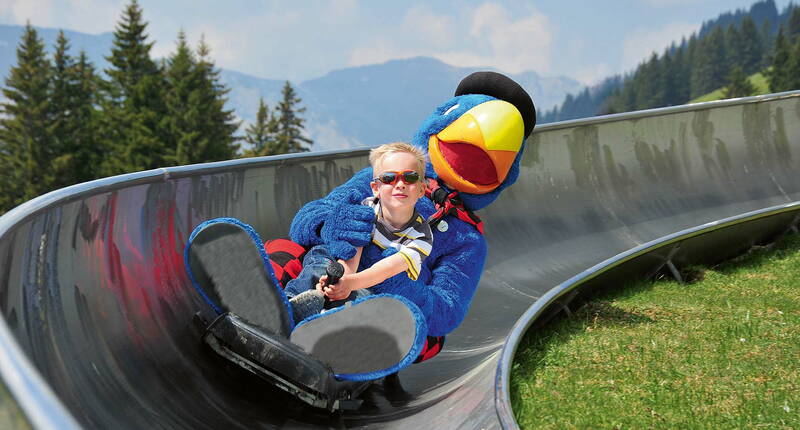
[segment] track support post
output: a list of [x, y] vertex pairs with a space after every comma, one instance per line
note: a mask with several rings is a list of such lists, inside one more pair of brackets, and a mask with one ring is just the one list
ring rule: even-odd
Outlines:
[[682, 284], [685, 283], [679, 271], [672, 261], [674, 257], [680, 249], [681, 244], [679, 241], [676, 245], [671, 248], [660, 264], [656, 267], [648, 274], [647, 279], [652, 278], [666, 266], [675, 280]]

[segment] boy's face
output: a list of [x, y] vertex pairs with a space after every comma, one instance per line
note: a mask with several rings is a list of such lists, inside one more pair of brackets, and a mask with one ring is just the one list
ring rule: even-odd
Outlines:
[[[381, 206], [391, 211], [411, 211], [420, 197], [424, 194], [425, 190], [424, 178], [420, 177], [415, 183], [406, 183], [402, 175], [398, 173], [398, 179], [392, 184], [385, 184], [379, 181], [373, 181], [371, 185], [374, 195], [380, 198]], [[386, 172], [392, 172], [417, 171], [417, 162], [415, 157], [411, 154], [404, 152], [393, 152], [386, 154], [378, 163], [373, 173], [376, 178]]]

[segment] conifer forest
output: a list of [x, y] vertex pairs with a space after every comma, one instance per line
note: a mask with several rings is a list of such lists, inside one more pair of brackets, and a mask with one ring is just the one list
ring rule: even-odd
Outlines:
[[[166, 59], [153, 59], [141, 6], [130, 0], [116, 24], [107, 69], [98, 71], [83, 52], [74, 53], [63, 31], [49, 55], [35, 29], [28, 24], [16, 48], [16, 61], [2, 85], [3, 100], [0, 110], [0, 214], [46, 192], [103, 177], [163, 167], [250, 157], [309, 151], [312, 142], [306, 135], [303, 103], [292, 85], [286, 80], [280, 101], [271, 107], [261, 98], [255, 121], [243, 128], [234, 111], [226, 108], [228, 89], [222, 82], [208, 45], [201, 39], [197, 46], [190, 46], [183, 32], [178, 32], [174, 50]], [[749, 77], [758, 74], [766, 78], [769, 93], [800, 89], [800, 6], [791, 5], [779, 12], [773, 0], [761, 0], [748, 9], [727, 13], [705, 23], [697, 33], [674, 43], [659, 54], [655, 52], [630, 73], [611, 77], [574, 95], [568, 95], [560, 106], [539, 114], [539, 123], [683, 104], [721, 88], [724, 98], [749, 96], [757, 92]]]
[[47, 55], [42, 40], [31, 25], [27, 25], [16, 50], [17, 62], [6, 78], [2, 89], [5, 100], [0, 107], [0, 213], [47, 192], [74, 184], [108, 176], [163, 167], [226, 160], [234, 158], [309, 151], [310, 140], [305, 135], [302, 103], [288, 80], [282, 89], [282, 99], [272, 110], [262, 100], [257, 119], [239, 135], [240, 124], [234, 112], [225, 107], [228, 90], [222, 83], [208, 47], [202, 39], [196, 47], [189, 46], [182, 31], [178, 33], [174, 51], [164, 60], [153, 60], [141, 6], [134, 0], [125, 7], [115, 27], [112, 49], [106, 58], [111, 67], [98, 71], [83, 52], [73, 53], [68, 39], [61, 32], [51, 55]]

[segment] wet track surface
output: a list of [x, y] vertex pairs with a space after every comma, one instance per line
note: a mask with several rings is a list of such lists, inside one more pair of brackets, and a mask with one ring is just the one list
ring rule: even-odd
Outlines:
[[[305, 202], [320, 197], [367, 164], [366, 151], [315, 154], [180, 167], [111, 178], [56, 191], [17, 208], [0, 220], [0, 307], [8, 330], [47, 386], [41, 400], [20, 400], [28, 415], [51, 414], [51, 419], [31, 419], [35, 424], [67, 427], [73, 422], [88, 428], [249, 428], [300, 427], [492, 428], [500, 426], [495, 405], [496, 373], [501, 350], [512, 327], [535, 301], [561, 282], [600, 262], [644, 243], [695, 226], [755, 210], [800, 200], [800, 93], [778, 95], [538, 127], [527, 143], [519, 181], [479, 215], [484, 219], [490, 254], [476, 297], [464, 323], [446, 339], [445, 350], [435, 358], [399, 373], [406, 394], [377, 382], [364, 393], [361, 409], [332, 417], [323, 411], [310, 410], [264, 383], [223, 362], [200, 344], [191, 316], [205, 305], [185, 276], [182, 250], [192, 229], [204, 220], [223, 216], [236, 217], [255, 227], [263, 239], [285, 237], [294, 212]], [[9, 382], [25, 372], [9, 364], [11, 352], [0, 363], [4, 379]], [[44, 411], [49, 389], [68, 414]], [[7, 384], [19, 401], [21, 390], [38, 392], [36, 377], [28, 384]]]

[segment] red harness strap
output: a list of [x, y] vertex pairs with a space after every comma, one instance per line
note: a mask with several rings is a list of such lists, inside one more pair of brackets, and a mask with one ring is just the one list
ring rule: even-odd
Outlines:
[[440, 352], [444, 344], [445, 336], [441, 336], [437, 337], [427, 336], [425, 343], [423, 347], [422, 351], [419, 356], [415, 359], [414, 364], [422, 362], [434, 357]]
[[298, 276], [302, 269], [302, 260], [306, 252], [304, 248], [288, 239], [276, 239], [272, 240], [267, 240], [264, 244], [265, 251], [268, 255], [275, 276], [283, 288], [288, 282]]
[[483, 223], [478, 216], [471, 211], [465, 209], [457, 191], [448, 192], [445, 188], [441, 187], [437, 180], [428, 177], [427, 181], [426, 194], [434, 203], [436, 211], [428, 220], [431, 227], [435, 227], [446, 215], [451, 215], [456, 216], [463, 221], [475, 226], [480, 233], [484, 235]]

